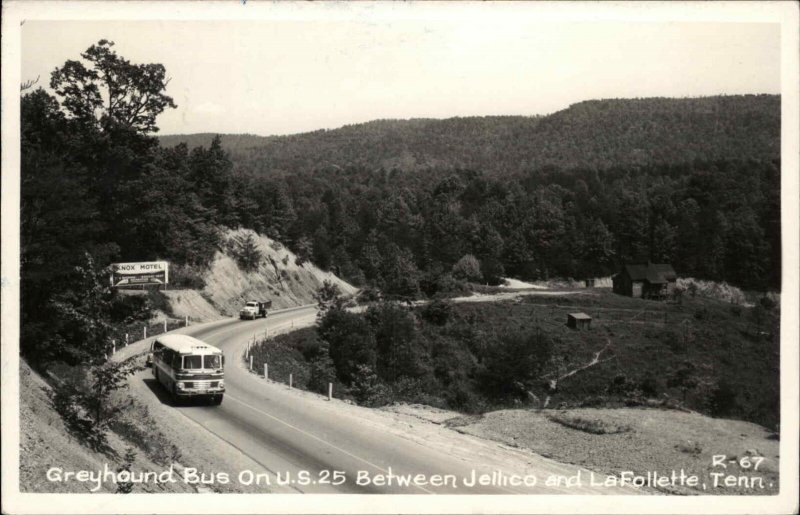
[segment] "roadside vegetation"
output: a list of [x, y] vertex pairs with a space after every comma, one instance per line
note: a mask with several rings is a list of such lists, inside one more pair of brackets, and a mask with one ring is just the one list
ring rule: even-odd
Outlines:
[[[767, 298], [749, 308], [689, 294], [677, 302], [648, 301], [616, 295], [605, 289], [587, 289], [576, 295], [528, 296], [505, 302], [454, 303], [440, 299], [417, 307], [390, 301], [376, 302], [362, 312], [349, 311], [340, 300], [322, 300], [318, 326], [289, 333], [256, 344], [252, 352], [260, 373], [262, 363], [269, 363], [270, 379], [287, 383], [291, 372], [295, 386], [324, 394], [333, 382], [335, 395], [370, 407], [397, 402], [417, 403], [469, 413], [480, 413], [511, 407], [544, 408], [645, 406], [696, 411], [716, 417], [743, 419], [775, 430], [779, 425], [779, 308]], [[566, 327], [566, 314], [579, 310], [593, 316], [591, 330], [576, 330]], [[557, 420], [591, 429], [590, 422]]]

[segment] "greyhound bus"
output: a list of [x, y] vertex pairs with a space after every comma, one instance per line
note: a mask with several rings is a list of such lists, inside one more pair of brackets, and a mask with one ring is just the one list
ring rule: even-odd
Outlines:
[[172, 334], [156, 337], [152, 344], [151, 351], [152, 372], [157, 381], [161, 383], [170, 394], [174, 403], [192, 397], [201, 397], [216, 405], [221, 404], [224, 392], [224, 356], [221, 350], [202, 341], [187, 335]]

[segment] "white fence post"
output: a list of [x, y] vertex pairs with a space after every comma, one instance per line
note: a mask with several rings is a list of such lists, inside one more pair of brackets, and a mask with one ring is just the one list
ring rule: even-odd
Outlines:
[[251, 371], [253, 368], [253, 357], [251, 354], [249, 357], [249, 367]]
[[293, 382], [293, 374], [290, 373], [289, 376], [289, 388], [292, 388]]
[[143, 339], [146, 339], [147, 337], [147, 326], [144, 326], [143, 329]]
[[188, 315], [185, 315], [185, 326], [188, 326], [189, 319]]
[[125, 333], [125, 342], [126, 346], [128, 345], [129, 341], [129, 337], [128, 333]]
[[112, 339], [112, 353], [113, 355], [116, 351], [115, 339]]
[[332, 401], [333, 385], [332, 383], [328, 383], [328, 401]]
[[268, 380], [268, 364], [266, 363], [264, 363], [264, 376], [265, 380]]
[[166, 320], [165, 318], [164, 323], [164, 332], [166, 333], [168, 330], [167, 318]]

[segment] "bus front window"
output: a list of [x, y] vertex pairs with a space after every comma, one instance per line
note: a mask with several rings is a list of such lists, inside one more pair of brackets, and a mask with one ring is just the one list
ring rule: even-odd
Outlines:
[[202, 369], [202, 356], [189, 355], [183, 357], [183, 369]]
[[222, 368], [221, 356], [217, 355], [205, 355], [204, 358], [204, 369], [217, 369]]

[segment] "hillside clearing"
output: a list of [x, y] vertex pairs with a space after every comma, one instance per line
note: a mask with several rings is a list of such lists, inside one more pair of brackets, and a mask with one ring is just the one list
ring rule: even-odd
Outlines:
[[[618, 475], [622, 471], [632, 471], [640, 475], [650, 472], [666, 475], [682, 470], [700, 476], [707, 488], [667, 488], [665, 492], [682, 494], [745, 495], [772, 495], [778, 493], [779, 443], [766, 428], [748, 422], [710, 418], [700, 414], [669, 410], [627, 408], [609, 409], [582, 408], [565, 410], [503, 410], [487, 413], [479, 418], [468, 419], [453, 430], [527, 449], [558, 461], [580, 465], [599, 472]], [[725, 487], [721, 483], [715, 488], [712, 472], [724, 472], [731, 475], [763, 478], [765, 488]], [[724, 455], [729, 459], [738, 460], [747, 457], [752, 465], [754, 457], [764, 457], [757, 472], [746, 468], [747, 460], [740, 465], [727, 462], [727, 469], [712, 466], [713, 455]], [[565, 426], [553, 417], [591, 421], [595, 425], [614, 429], [601, 434]]]

